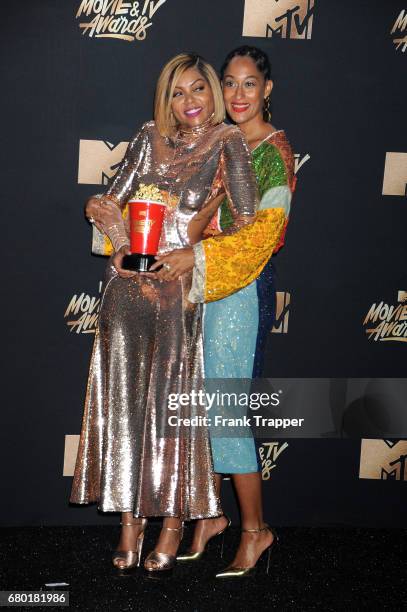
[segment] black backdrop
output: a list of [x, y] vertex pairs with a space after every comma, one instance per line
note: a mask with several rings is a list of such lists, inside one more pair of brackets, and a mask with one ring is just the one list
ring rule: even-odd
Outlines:
[[[196, 50], [218, 67], [228, 50], [243, 43], [255, 44], [270, 53], [275, 84], [272, 96], [273, 124], [285, 129], [299, 158], [311, 156], [298, 172], [298, 183], [285, 249], [275, 258], [278, 290], [290, 294], [288, 333], [271, 333], [267, 351], [267, 376], [405, 377], [406, 373], [406, 342], [369, 340], [363, 321], [372, 303], [396, 304], [398, 292], [407, 291], [406, 250], [406, 197], [382, 194], [386, 152], [407, 152], [405, 111], [407, 53], [394, 45], [390, 30], [406, 3], [395, 0], [316, 0], [311, 39], [242, 37], [244, 0], [205, 1], [167, 0], [156, 12], [143, 42], [84, 36], [78, 24], [92, 18], [75, 18], [80, 0], [21, 0], [1, 6], [3, 156], [2, 163], [3, 256], [2, 339], [3, 372], [1, 434], [1, 524], [83, 524], [110, 522], [114, 517], [97, 515], [95, 506], [78, 508], [67, 505], [71, 478], [62, 476], [65, 434], [79, 434], [87, 372], [93, 334], [71, 332], [64, 314], [73, 295], [97, 296], [106, 260], [90, 256], [90, 228], [83, 218], [83, 204], [87, 196], [101, 190], [101, 186], [78, 184], [79, 140], [98, 140], [116, 144], [128, 140], [140, 124], [151, 117], [155, 81], [164, 62], [179, 51]], [[389, 479], [359, 478], [361, 440], [288, 440], [288, 446], [277, 458], [270, 479], [264, 481], [266, 518], [275, 525], [305, 524], [405, 525], [406, 487], [401, 473]], [[224, 487], [225, 508], [234, 514], [229, 482]], [[259, 0], [258, 4], [275, 10], [276, 0]]]

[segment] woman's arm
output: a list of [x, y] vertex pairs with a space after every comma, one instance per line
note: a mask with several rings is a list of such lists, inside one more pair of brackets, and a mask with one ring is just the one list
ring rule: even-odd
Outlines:
[[[230, 127], [225, 135], [222, 147], [217, 174], [215, 178], [216, 188], [226, 193], [231, 207], [233, 222], [232, 226], [226, 231], [230, 234], [253, 221], [258, 201], [256, 181], [252, 168], [250, 152], [241, 131], [236, 127]], [[175, 250], [170, 253], [158, 256], [157, 261], [150, 269], [154, 271], [164, 263], [171, 267], [167, 270], [163, 268], [157, 272], [157, 277], [161, 280], [173, 280], [182, 274], [194, 269], [193, 286], [199, 285], [199, 291], [202, 295], [205, 279], [202, 269], [203, 265], [202, 252], [194, 250], [208, 240], [195, 244], [193, 253], [190, 247]], [[201, 210], [202, 216], [198, 220], [194, 232], [194, 225], [190, 221], [191, 232], [188, 227], [188, 235], [192, 243], [201, 237], [200, 233], [208, 224], [216, 209], [224, 198], [224, 193], [210, 201], [211, 214], [206, 217], [206, 206]], [[221, 239], [228, 237], [223, 235], [217, 237]], [[198, 299], [190, 301], [203, 301], [203, 299]]]
[[221, 172], [222, 180], [227, 197], [228, 205], [232, 221], [231, 225], [222, 234], [231, 234], [253, 221], [259, 201], [256, 180], [252, 167], [250, 150], [240, 129], [236, 127], [228, 136], [225, 141], [221, 157]]
[[207, 239], [193, 247], [195, 260], [193, 282], [189, 300], [193, 302], [209, 302], [218, 300], [228, 296], [246, 286], [259, 276], [278, 243], [285, 224], [286, 217], [283, 207], [259, 211], [254, 222], [245, 226], [237, 232], [230, 235], [222, 235]]
[[216, 213], [220, 205], [225, 198], [225, 193], [222, 192], [207, 203], [204, 208], [193, 217], [189, 223], [187, 231], [190, 242], [193, 245], [202, 240], [204, 231]]
[[216, 186], [216, 197], [211, 199], [191, 221], [188, 227], [188, 234], [191, 244], [195, 244], [203, 238], [203, 233], [215, 214], [223, 200], [227, 198], [232, 219], [232, 223], [224, 233], [230, 234], [236, 231], [253, 220], [258, 201], [256, 183], [251, 164], [251, 158], [249, 149], [242, 133], [238, 128], [231, 128], [228, 133], [223, 144], [217, 175], [214, 182]]
[[129, 197], [136, 186], [137, 176], [148, 146], [148, 134], [145, 124], [138, 134], [130, 141], [123, 159], [105, 194], [91, 197], [86, 204], [85, 213], [88, 218], [93, 217], [98, 228], [108, 236], [115, 252], [119, 251], [124, 247], [128, 247], [129, 240], [122, 214], [123, 209]]
[[195, 263], [193, 283], [189, 299], [194, 302], [208, 302], [224, 298], [249, 284], [257, 278], [274, 251], [281, 242], [281, 238], [286, 226], [291, 198], [291, 191], [288, 182], [289, 177], [283, 160], [278, 148], [270, 145], [270, 159], [265, 154], [266, 164], [260, 169], [259, 186], [263, 196], [254, 222], [237, 232], [234, 227], [227, 231], [230, 235], [221, 235], [194, 245]]
[[295, 189], [296, 181], [296, 177], [294, 173], [294, 158], [291, 147], [284, 132], [279, 131], [272, 136], [272, 142], [267, 143], [267, 145], [261, 156], [261, 163], [258, 164], [258, 183], [261, 200], [259, 207], [260, 211], [270, 208], [283, 207], [286, 215], [286, 220], [278, 243], [274, 249], [273, 254], [277, 252], [284, 244], [285, 235], [289, 218], [292, 196]]

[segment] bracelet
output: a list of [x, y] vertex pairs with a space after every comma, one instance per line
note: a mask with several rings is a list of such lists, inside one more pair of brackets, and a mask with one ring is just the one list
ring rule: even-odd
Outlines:
[[121, 248], [125, 247], [129, 249], [130, 249], [130, 244], [128, 242], [124, 242], [122, 243], [118, 243], [120, 244], [116, 245], [115, 252], [116, 254]]

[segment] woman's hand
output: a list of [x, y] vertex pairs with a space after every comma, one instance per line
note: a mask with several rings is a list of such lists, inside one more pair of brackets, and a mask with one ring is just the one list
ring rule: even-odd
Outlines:
[[132, 271], [122, 268], [122, 264], [124, 256], [132, 253], [131, 252], [129, 246], [125, 245], [118, 250], [113, 257], [112, 262], [118, 274], [122, 278], [131, 278], [137, 276], [137, 272]]
[[104, 233], [107, 227], [116, 221], [117, 213], [116, 208], [117, 208], [114, 202], [109, 202], [108, 198], [100, 198], [92, 197], [87, 200], [85, 207], [85, 217], [92, 223], [94, 223], [98, 230]]
[[193, 248], [191, 247], [185, 247], [187, 248], [177, 249], [163, 255], [156, 256], [157, 262], [150, 267], [149, 272], [154, 272], [158, 267], [163, 266], [153, 275], [157, 280], [172, 281], [176, 279], [183, 274], [193, 269], [195, 262]]
[[205, 230], [217, 211], [220, 205], [226, 196], [226, 192], [222, 192], [206, 203], [203, 209], [194, 215], [188, 224], [187, 233], [191, 244], [195, 244], [209, 235], [213, 235], [213, 232], [205, 236]]
[[85, 215], [88, 221], [96, 226], [99, 231], [103, 232], [103, 225], [101, 217], [100, 198], [92, 197], [87, 200], [85, 207]]

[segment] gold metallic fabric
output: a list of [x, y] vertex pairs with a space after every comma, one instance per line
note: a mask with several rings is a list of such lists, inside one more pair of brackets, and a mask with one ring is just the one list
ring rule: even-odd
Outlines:
[[[189, 427], [180, 420], [176, 426], [169, 425], [168, 416], [186, 418], [206, 415], [204, 407], [188, 404], [173, 412], [168, 409], [169, 393], [187, 393], [203, 389], [202, 306], [188, 301], [192, 273], [185, 274], [176, 281], [162, 282], [143, 277], [120, 279], [109, 259], [107, 267], [98, 326], [93, 347], [78, 454], [70, 500], [74, 503], [97, 502], [101, 511], [131, 511], [136, 516], [178, 516], [184, 519], [215, 516], [222, 512], [216, 495], [208, 433], [205, 427]], [[180, 132], [173, 139], [160, 136], [153, 122], [148, 122], [130, 143], [125, 157], [106, 194], [114, 196], [122, 208], [139, 183], [153, 184], [167, 194], [167, 207], [159, 249], [161, 253], [189, 245], [187, 226], [193, 215], [201, 210], [219, 188], [227, 189], [236, 228], [249, 222], [257, 206], [256, 182], [251, 167], [250, 153], [238, 128], [221, 124], [213, 127], [210, 123], [188, 132]], [[118, 208], [117, 229], [123, 236], [126, 229]]]

